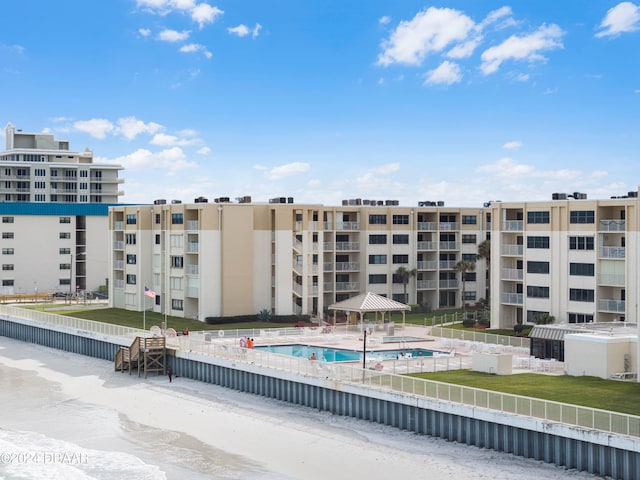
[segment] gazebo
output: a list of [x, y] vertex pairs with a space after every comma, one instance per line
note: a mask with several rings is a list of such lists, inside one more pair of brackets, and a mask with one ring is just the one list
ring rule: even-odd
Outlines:
[[384, 324], [385, 314], [398, 311], [402, 312], [403, 324], [403, 329], [405, 325], [405, 312], [411, 310], [410, 306], [370, 292], [364, 293], [329, 306], [327, 310], [333, 310], [333, 324], [335, 327], [336, 321], [336, 311], [353, 312], [359, 312], [360, 322], [363, 323], [365, 313], [375, 312], [377, 317], [378, 313], [381, 313]]

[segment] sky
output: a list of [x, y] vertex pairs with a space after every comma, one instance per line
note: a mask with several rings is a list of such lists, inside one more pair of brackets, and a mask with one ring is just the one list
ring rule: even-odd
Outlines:
[[584, 192], [591, 198], [607, 198], [637, 191], [640, 177], [637, 173], [640, 148], [640, 2], [597, 0], [454, 0], [435, 2], [407, 0], [238, 0], [234, 1], [164, 0], [63, 1], [25, 0], [3, 4], [0, 34], [0, 122], [30, 132], [49, 132], [71, 142], [71, 150], [93, 149], [95, 162], [123, 165], [123, 203], [150, 203], [157, 199], [191, 201], [197, 197], [250, 197], [259, 203], [281, 195], [302, 203], [338, 205], [345, 199], [399, 200], [400, 205], [415, 206], [421, 201], [444, 201], [447, 206], [480, 206], [489, 200], [516, 201], [550, 200], [552, 193]]

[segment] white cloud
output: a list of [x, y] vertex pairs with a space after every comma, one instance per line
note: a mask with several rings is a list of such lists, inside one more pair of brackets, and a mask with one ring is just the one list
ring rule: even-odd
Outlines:
[[478, 36], [472, 39], [454, 46], [446, 55], [446, 57], [459, 59], [468, 57], [472, 55], [475, 50], [482, 40], [482, 36]]
[[443, 61], [436, 69], [430, 71], [426, 74], [425, 85], [429, 85], [444, 84], [449, 85], [460, 82], [462, 78], [461, 70], [459, 65], [455, 63], [447, 61]]
[[584, 175], [578, 170], [563, 169], [553, 170], [537, 170], [534, 166], [525, 164], [520, 164], [516, 162], [511, 158], [505, 157], [492, 164], [479, 167], [474, 171], [481, 174], [487, 174], [496, 178], [504, 179], [503, 178], [514, 180], [513, 184], [517, 184], [517, 179], [534, 178], [550, 182], [557, 181], [561, 181], [565, 184], [567, 180], [575, 181]]
[[179, 137], [174, 135], [170, 135], [162, 133], [156, 133], [150, 142], [150, 144], [161, 146], [187, 146], [197, 144], [198, 140], [193, 138], [189, 139]]
[[431, 7], [420, 12], [410, 21], [402, 21], [387, 40], [382, 43], [383, 52], [378, 56], [377, 65], [387, 66], [395, 63], [411, 65], [420, 65], [426, 56], [432, 53], [441, 51], [452, 43], [464, 41], [474, 26], [474, 22], [461, 12], [453, 9]]
[[146, 37], [150, 36], [151, 32], [151, 30], [147, 28], [140, 28], [138, 31], [138, 32], [141, 36]]
[[224, 12], [217, 7], [213, 7], [206, 3], [200, 3], [194, 7], [191, 11], [191, 17], [194, 21], [198, 23], [200, 28], [203, 28], [205, 24], [209, 24], [214, 22], [218, 16], [222, 15]]
[[522, 141], [516, 140], [515, 141], [511, 141], [506, 143], [502, 146], [502, 148], [507, 149], [518, 149], [522, 147], [523, 145]]
[[481, 31], [489, 25], [495, 23], [499, 20], [505, 17], [509, 17], [512, 15], [512, 11], [510, 7], [505, 6], [498, 9], [491, 11], [485, 18], [477, 27], [477, 30]]
[[384, 25], [389, 24], [391, 20], [391, 17], [389, 16], [383, 16], [378, 20], [379, 24]]
[[276, 180], [281, 178], [295, 175], [300, 174], [306, 172], [310, 169], [310, 165], [308, 163], [298, 162], [294, 162], [287, 164], [270, 168], [258, 165], [253, 167], [258, 170], [263, 170], [266, 177], [271, 180]]
[[208, 51], [204, 45], [192, 43], [192, 44], [183, 45], [179, 50], [180, 52], [185, 53], [191, 53], [202, 52], [204, 56], [208, 59], [212, 58], [212, 53]]
[[515, 76], [515, 80], [518, 81], [524, 82], [529, 80], [530, 76], [529, 74], [524, 74], [522, 73]]
[[[400, 170], [400, 162], [393, 162], [369, 169], [362, 175], [356, 178], [355, 182], [357, 189], [362, 191], [362, 194], [370, 195], [370, 192], [380, 192], [387, 191], [390, 189], [394, 190], [394, 182], [392, 182], [392, 174]], [[352, 182], [348, 182], [343, 186], [347, 189]]]
[[254, 39], [258, 37], [262, 28], [262, 25], [258, 23], [256, 23], [252, 31], [252, 38], [254, 38]]
[[205, 146], [206, 147], [202, 147], [196, 151], [197, 154], [202, 155], [206, 155], [210, 153], [211, 151], [211, 149], [210, 148]]
[[235, 27], [231, 27], [227, 28], [228, 33], [231, 34], [235, 35], [239, 37], [243, 37], [249, 34], [249, 29], [246, 25], [242, 24], [239, 25]]
[[73, 127], [77, 130], [87, 133], [93, 137], [99, 139], [104, 139], [108, 133], [112, 132], [115, 128], [113, 124], [109, 121], [105, 119], [89, 119], [91, 120], [78, 121], [73, 124]]
[[197, 167], [197, 163], [187, 161], [186, 156], [181, 148], [175, 146], [174, 148], [163, 150], [159, 152], [152, 152], [147, 149], [139, 149], [129, 154], [107, 161], [110, 163], [121, 165], [127, 170], [151, 170], [155, 169], [164, 171], [169, 176], [180, 170]]
[[616, 36], [622, 33], [632, 32], [640, 29], [640, 7], [631, 2], [622, 2], [608, 10], [606, 15], [599, 27], [601, 30], [595, 36], [599, 38], [609, 36]]
[[189, 38], [190, 33], [191, 32], [187, 30], [180, 32], [170, 29], [165, 29], [158, 34], [158, 39], [162, 41], [171, 42], [180, 42], [185, 40]]
[[542, 93], [544, 95], [551, 95], [556, 93], [560, 90], [557, 87], [555, 88], [549, 88], [545, 89]]
[[116, 134], [120, 134], [128, 140], [133, 140], [138, 134], [144, 133], [153, 134], [163, 129], [162, 125], [152, 122], [146, 123], [134, 117], [126, 117], [118, 119], [118, 127], [115, 132]]
[[481, 70], [486, 75], [495, 73], [503, 62], [510, 59], [516, 60], [540, 61], [545, 59], [539, 52], [563, 47], [561, 40], [564, 33], [556, 24], [550, 25], [543, 25], [536, 31], [530, 35], [522, 36], [513, 35], [497, 46], [491, 47], [483, 52], [481, 56], [482, 60]]

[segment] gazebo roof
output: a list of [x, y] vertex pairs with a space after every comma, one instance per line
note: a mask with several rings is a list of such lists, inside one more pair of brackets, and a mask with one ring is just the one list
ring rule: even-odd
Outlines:
[[411, 307], [407, 305], [376, 294], [371, 292], [367, 292], [356, 296], [334, 304], [328, 307], [329, 310], [335, 310], [361, 312], [376, 312], [399, 311], [410, 311]]

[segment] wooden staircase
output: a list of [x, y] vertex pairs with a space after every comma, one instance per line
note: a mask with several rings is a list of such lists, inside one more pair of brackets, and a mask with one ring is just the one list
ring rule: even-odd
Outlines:
[[166, 344], [165, 337], [136, 337], [130, 347], [120, 347], [114, 358], [115, 370], [123, 372], [127, 370], [130, 375], [134, 368], [137, 368], [139, 378], [144, 371], [144, 378], [147, 378], [147, 373], [151, 372], [166, 373]]

